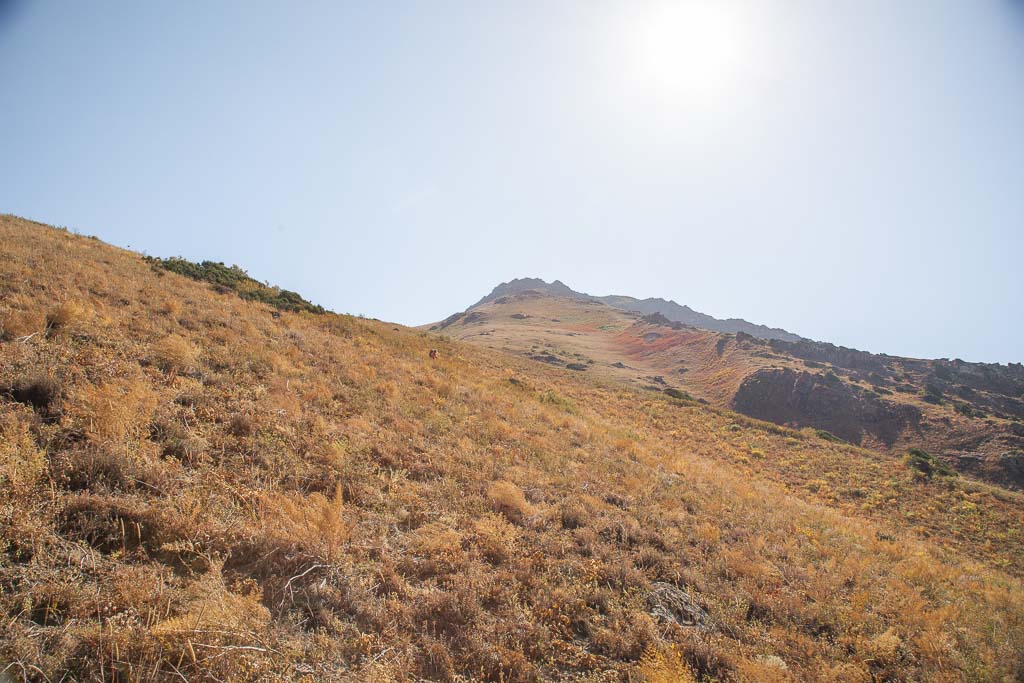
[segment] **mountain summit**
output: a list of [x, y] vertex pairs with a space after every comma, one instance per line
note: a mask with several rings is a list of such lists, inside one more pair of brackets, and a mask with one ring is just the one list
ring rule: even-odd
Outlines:
[[501, 284], [474, 306], [430, 327], [450, 337], [648, 391], [694, 399], [780, 425], [821, 430], [850, 443], [887, 452], [926, 448], [951, 468], [1013, 489], [1024, 489], [1024, 369], [1019, 365], [1000, 365], [906, 358], [871, 353], [815, 341], [739, 320], [719, 320], [672, 301], [615, 296], [598, 297], [574, 291], [562, 282], [527, 278]]
[[468, 310], [496, 301], [502, 297], [532, 291], [545, 295], [569, 298], [585, 301], [597, 301], [627, 312], [637, 312], [646, 315], [662, 315], [669, 321], [712, 331], [730, 333], [742, 332], [761, 339], [788, 341], [801, 341], [803, 337], [779, 328], [772, 328], [737, 318], [719, 319], [673, 301], [660, 298], [638, 299], [634, 297], [622, 295], [597, 296], [575, 291], [559, 280], [549, 283], [539, 278], [518, 278], [500, 284]]

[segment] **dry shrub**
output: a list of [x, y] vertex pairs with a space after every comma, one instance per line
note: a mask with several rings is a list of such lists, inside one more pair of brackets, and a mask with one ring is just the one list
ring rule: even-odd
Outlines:
[[494, 564], [501, 564], [509, 560], [516, 549], [519, 536], [519, 529], [508, 522], [504, 517], [490, 513], [484, 515], [474, 523], [474, 527], [476, 546], [485, 559]]
[[141, 437], [143, 428], [149, 424], [149, 417], [157, 403], [156, 395], [145, 381], [132, 378], [122, 378], [98, 385], [88, 384], [81, 387], [69, 403], [68, 412], [72, 414], [85, 434], [93, 441], [99, 444], [114, 444]]
[[175, 335], [170, 335], [152, 345], [150, 356], [150, 361], [162, 370], [171, 373], [183, 373], [197, 369], [197, 355], [191, 344], [182, 337]]
[[52, 377], [42, 372], [37, 372], [16, 381], [9, 391], [10, 395], [17, 401], [29, 405], [45, 418], [56, 414], [56, 404], [60, 396], [61, 390], [59, 383]]
[[[958, 482], [912, 485], [903, 462], [811, 438], [797, 443], [726, 414], [597, 385], [512, 357], [439, 341], [424, 333], [351, 318], [286, 314], [272, 319], [265, 308], [189, 286], [188, 299], [159, 283], [135, 256], [0, 216], [0, 323], [5, 340], [40, 332], [26, 343], [0, 343], [0, 663], [30, 664], [29, 679], [103, 680], [1019, 680], [1023, 666], [1020, 503]], [[650, 617], [646, 600], [652, 578], [690, 586], [709, 598], [717, 626], [712, 630], [678, 628]], [[46, 312], [88, 290], [93, 335], [44, 334]], [[152, 350], [138, 341], [160, 339], [170, 328], [188, 340], [192, 357], [141, 370]], [[19, 378], [42, 371], [63, 381], [53, 400], [8, 401]], [[146, 411], [124, 419], [141, 401], [115, 377], [130, 373], [164, 401], [151, 437]], [[190, 459], [195, 444], [174, 444], [193, 435], [208, 437], [218, 457], [198, 469], [158, 455], [162, 447]], [[843, 502], [851, 486], [871, 492], [872, 510]], [[829, 481], [837, 498], [824, 499], [803, 485], [815, 479]], [[185, 381], [179, 370], [202, 358], [203, 382]], [[68, 478], [45, 489], [43, 443], [51, 470]], [[445, 346], [441, 364], [425, 362], [429, 347]], [[896, 528], [900, 542], [878, 542], [876, 532]], [[767, 456], [740, 461], [752, 442]], [[226, 571], [204, 574], [219, 555]], [[257, 425], [231, 421], [235, 415], [255, 415]], [[184, 307], [177, 324], [163, 316]]]
[[162, 314], [172, 318], [177, 318], [180, 314], [182, 310], [182, 306], [179, 300], [172, 298], [168, 298], [164, 300], [160, 310]]
[[645, 652], [637, 668], [646, 683], [696, 683], [697, 679], [686, 664], [681, 654], [674, 645], [668, 646], [656, 646], [652, 645]]
[[285, 544], [298, 544], [328, 563], [338, 559], [351, 535], [353, 524], [346, 519], [342, 490], [339, 485], [332, 499], [316, 492], [307, 497], [296, 494], [271, 493], [264, 496], [262, 514], [265, 530]]
[[228, 432], [234, 436], [242, 438], [252, 436], [255, 431], [255, 424], [252, 418], [246, 415], [239, 414], [232, 417], [228, 425]]
[[901, 660], [903, 651], [903, 642], [892, 627], [875, 636], [868, 641], [864, 649], [870, 657], [870, 664], [879, 678], [889, 678], [896, 675], [897, 667]]
[[461, 553], [462, 534], [441, 522], [434, 522], [425, 525], [416, 530], [412, 535], [411, 548], [417, 555], [447, 558], [453, 557]]
[[125, 490], [133, 488], [139, 477], [138, 469], [133, 460], [120, 449], [94, 448], [78, 451], [62, 453], [50, 459], [49, 468], [51, 478], [61, 486], [74, 491], [95, 491], [105, 488], [116, 490]]
[[502, 645], [485, 644], [478, 641], [473, 648], [469, 656], [470, 662], [470, 669], [478, 680], [493, 681], [504, 683], [532, 683], [541, 680], [536, 668], [531, 664], [523, 654]]
[[86, 308], [79, 303], [72, 301], [67, 301], [51, 309], [46, 316], [46, 324], [49, 329], [54, 330], [58, 330], [70, 328], [83, 320], [86, 314]]
[[436, 637], [453, 639], [469, 632], [470, 626], [480, 614], [480, 607], [470, 592], [464, 590], [454, 592], [436, 591], [428, 593], [419, 599], [415, 612], [415, 619], [421, 631]]
[[18, 419], [14, 413], [0, 415], [0, 490], [8, 486], [10, 492], [16, 494], [28, 493], [44, 472], [46, 465], [45, 453], [38, 448], [29, 429], [29, 424]]
[[498, 481], [490, 485], [487, 492], [487, 496], [495, 510], [503, 514], [511, 521], [517, 523], [522, 523], [524, 519], [534, 513], [534, 508], [527, 501], [521, 488], [512, 482], [506, 481]]
[[219, 561], [204, 576], [188, 585], [185, 594], [185, 603], [179, 613], [156, 624], [149, 629], [149, 633], [162, 648], [161, 657], [178, 668], [203, 673], [202, 678], [236, 678], [244, 672], [254, 674], [264, 667], [269, 651], [264, 643], [271, 620], [269, 610], [262, 604], [260, 591], [251, 584], [246, 585], [250, 590], [243, 594], [233, 593], [225, 586]]
[[45, 331], [47, 325], [46, 316], [41, 312], [33, 310], [11, 310], [0, 314], [0, 341], [11, 341], [28, 337], [32, 335], [41, 334]]
[[172, 439], [165, 443], [163, 453], [171, 456], [190, 466], [197, 466], [203, 462], [206, 452], [209, 448], [209, 442], [201, 436], [191, 434], [187, 434], [181, 437]]
[[567, 529], [576, 529], [585, 525], [590, 515], [584, 506], [578, 502], [573, 501], [564, 503], [561, 507], [560, 512], [560, 517], [562, 528]]
[[457, 672], [453, 658], [447, 646], [434, 638], [425, 635], [420, 638], [418, 655], [416, 664], [420, 674], [428, 680], [439, 681], [453, 681], [458, 680]]
[[412, 556], [404, 557], [398, 568], [405, 574], [415, 576], [421, 579], [449, 574], [457, 571], [463, 566], [462, 535], [442, 522], [431, 522], [411, 532], [409, 544]]

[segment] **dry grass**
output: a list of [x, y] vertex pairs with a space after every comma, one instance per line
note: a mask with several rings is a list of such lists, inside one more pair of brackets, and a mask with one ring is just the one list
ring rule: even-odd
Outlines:
[[[281, 313], [169, 273], [159, 278], [138, 255], [10, 217], [0, 219], [0, 315], [46, 312], [69, 300], [93, 312], [77, 321], [72, 334], [5, 335], [0, 350], [0, 544], [1, 668], [37, 679], [208, 680], [856, 680], [1013, 681], [1024, 675], [1024, 546], [1022, 497], [970, 482], [921, 479], [901, 460], [690, 404], [594, 382], [585, 377], [386, 324], [340, 316]], [[681, 588], [708, 617], [701, 627], [676, 625], [653, 613], [648, 599], [655, 581]], [[9, 390], [43, 378], [55, 388], [44, 405]]]

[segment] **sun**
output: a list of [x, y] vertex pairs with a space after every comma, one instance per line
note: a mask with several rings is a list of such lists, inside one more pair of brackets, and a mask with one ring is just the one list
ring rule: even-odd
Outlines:
[[654, 89], [662, 96], [691, 98], [712, 96], [731, 81], [743, 55], [744, 41], [743, 23], [734, 3], [720, 0], [678, 0], [638, 5], [629, 31], [630, 49], [634, 75], [641, 85]]

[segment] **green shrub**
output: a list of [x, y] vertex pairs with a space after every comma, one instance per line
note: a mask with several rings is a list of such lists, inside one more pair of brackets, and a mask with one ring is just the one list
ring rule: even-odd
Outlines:
[[669, 396], [676, 399], [684, 400], [688, 400], [692, 401], [693, 397], [688, 393], [675, 388], [670, 387], [665, 389], [664, 388], [664, 393]]
[[817, 429], [815, 432], [817, 436], [827, 441], [838, 443], [846, 443], [845, 440], [825, 430], [821, 429]]
[[160, 258], [145, 256], [146, 261], [155, 269], [171, 271], [199, 281], [210, 282], [219, 292], [233, 291], [243, 299], [257, 301], [271, 305], [279, 309], [293, 312], [304, 311], [321, 315], [327, 311], [323, 307], [313, 304], [294, 292], [276, 287], [268, 286], [250, 277], [246, 271], [235, 265], [229, 267], [222, 263], [209, 261], [196, 263], [180, 257]]
[[909, 466], [930, 478], [937, 474], [941, 476], [956, 476], [956, 472], [927, 452], [921, 449], [915, 448], [909, 449], [906, 461]]

